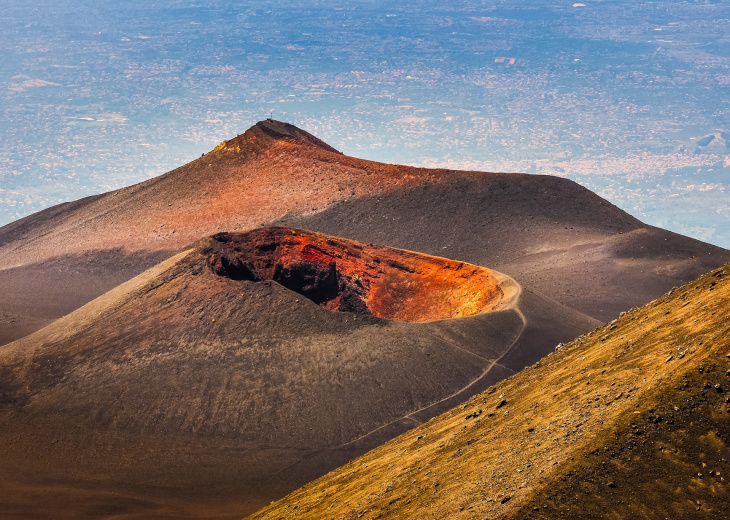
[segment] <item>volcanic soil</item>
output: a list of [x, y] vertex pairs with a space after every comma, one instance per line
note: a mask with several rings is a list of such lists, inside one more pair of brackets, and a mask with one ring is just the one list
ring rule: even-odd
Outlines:
[[372, 451], [256, 513], [249, 518], [418, 518], [422, 519], [465, 518], [516, 519], [592, 518], [707, 519], [725, 517], [730, 509], [730, 428], [728, 423], [730, 375], [730, 263], [575, 340], [529, 368], [497, 384], [467, 402]]
[[643, 304], [662, 293], [730, 260], [729, 251], [646, 225], [587, 190], [566, 179], [532, 175], [435, 170], [384, 164], [345, 156], [307, 132], [279, 121], [265, 120], [190, 163], [154, 179], [127, 188], [56, 206], [0, 228], [0, 344], [11, 341], [38, 329], [176, 253], [202, 237], [223, 231], [240, 232], [274, 224], [308, 229], [488, 266], [515, 278], [527, 288], [601, 320], [611, 319], [633, 306]]
[[593, 193], [566, 179], [538, 175], [462, 173], [452, 174], [449, 182], [431, 183], [341, 202], [320, 213], [309, 215], [288, 215], [278, 223], [432, 254], [439, 254], [479, 265], [488, 265], [515, 278], [526, 287], [603, 321], [613, 320], [622, 312], [656, 298], [674, 286], [681, 285], [730, 260], [730, 251], [661, 229], [646, 225]]
[[0, 518], [235, 518], [253, 511], [463, 401], [552, 351], [554, 346], [598, 325], [597, 321], [525, 289], [506, 275], [476, 265], [289, 228], [267, 228], [244, 233], [220, 233], [202, 240], [35, 333], [0, 348]]

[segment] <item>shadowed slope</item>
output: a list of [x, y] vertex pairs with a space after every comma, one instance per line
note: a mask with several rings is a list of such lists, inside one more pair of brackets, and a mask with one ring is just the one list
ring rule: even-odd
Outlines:
[[488, 518], [492, 519], [557, 518], [721, 518], [730, 508], [730, 489], [726, 478], [730, 463], [730, 432], [726, 394], [730, 362], [730, 264], [577, 339], [544, 360], [498, 384], [468, 402], [370, 452], [257, 513], [250, 518]]
[[64, 255], [51, 258], [42, 262], [0, 270], [0, 345], [38, 330], [64, 315], [78, 308], [98, 296], [135, 276], [147, 268], [170, 256], [170, 252], [131, 252], [121, 249], [94, 251], [76, 255]]
[[730, 251], [644, 224], [589, 191], [566, 179], [544, 176], [497, 174], [464, 174], [451, 182], [404, 188], [385, 194], [343, 202], [315, 215], [286, 217], [281, 223], [365, 241], [436, 254], [480, 265], [489, 265], [516, 278], [525, 286], [601, 320], [612, 320], [621, 312], [646, 302], [730, 260]]
[[[245, 235], [216, 235], [169, 259], [34, 334], [0, 348], [0, 484], [11, 491], [0, 496], [2, 518], [143, 518], [228, 517], [251, 511], [465, 399], [521, 368], [521, 360], [542, 356], [557, 344], [597, 325], [594, 320], [523, 290], [512, 280], [493, 271], [436, 258], [292, 230], [259, 230]], [[500, 304], [494, 310], [462, 318], [420, 322], [382, 320], [364, 312], [334, 312], [271, 280], [251, 281], [216, 274], [222, 258], [250, 263], [256, 270], [269, 261], [288, 269], [312, 258], [301, 245], [316, 245], [335, 258], [335, 272], [365, 280], [378, 272], [367, 265], [377, 256], [415, 277], [423, 268], [439, 264], [457, 280], [466, 271], [482, 277], [490, 294], [495, 294], [494, 279], [499, 281]], [[391, 276], [392, 285], [379, 289], [377, 300], [388, 290], [408, 294], [409, 277]], [[288, 255], [272, 256], [278, 250], [289, 240]], [[536, 323], [541, 336], [525, 337]]]

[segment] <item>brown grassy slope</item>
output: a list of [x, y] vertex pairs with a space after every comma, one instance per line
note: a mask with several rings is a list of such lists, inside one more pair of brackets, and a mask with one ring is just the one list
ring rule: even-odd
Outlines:
[[576, 340], [552, 356], [498, 384], [464, 404], [395, 439], [256, 513], [250, 518], [491, 518], [720, 518], [729, 511], [730, 431], [727, 398], [730, 345], [730, 265], [725, 266]]
[[[331, 311], [274, 282], [237, 280], [215, 274], [208, 263], [220, 251], [215, 239], [205, 239], [36, 333], [0, 348], [0, 486], [12, 492], [0, 493], [0, 518], [129, 518], [234, 517], [256, 509], [484, 389], [565, 341], [596, 325], [596, 321], [521, 289], [513, 281], [501, 276], [502, 305], [493, 311], [462, 318], [422, 322], [386, 321], [364, 314]], [[296, 238], [316, 243], [326, 239], [328, 246], [361, 251], [364, 258], [378, 257], [406, 268], [419, 260], [427, 264], [438, 260], [400, 252], [326, 237], [302, 234]], [[259, 240], [260, 251], [274, 251], [268, 240]], [[249, 234], [267, 239], [265, 229]], [[541, 336], [524, 341], [538, 327]], [[297, 262], [287, 257], [284, 267], [291, 268]]]

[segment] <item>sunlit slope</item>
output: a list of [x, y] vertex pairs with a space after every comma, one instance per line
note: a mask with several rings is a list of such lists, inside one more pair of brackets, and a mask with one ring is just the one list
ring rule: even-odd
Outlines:
[[304, 213], [318, 211], [337, 200], [387, 191], [410, 183], [431, 181], [436, 171], [366, 161], [345, 156], [305, 131], [283, 122], [267, 120], [258, 123], [242, 134], [223, 143], [207, 154], [160, 176], [132, 186], [47, 209], [0, 228], [0, 266], [11, 267], [63, 255], [75, 255], [91, 250], [107, 250], [121, 247], [131, 251], [178, 250], [196, 240], [219, 231], [245, 231], [280, 217], [288, 212]]
[[730, 266], [726, 265], [576, 340], [544, 360], [498, 384], [464, 404], [395, 439], [258, 512], [250, 518], [606, 518], [721, 518], [730, 510], [730, 492], [727, 479], [730, 469], [730, 427], [726, 393], [730, 384]]
[[[0, 494], [1, 518], [119, 518], [137, 518], [228, 517], [251, 512], [355, 457], [463, 401], [546, 354], [554, 346], [596, 326], [597, 321], [523, 289], [513, 280], [487, 268], [298, 230], [278, 228], [209, 237], [35, 333], [0, 348], [0, 484], [13, 492]], [[442, 301], [446, 319], [431, 319]]]

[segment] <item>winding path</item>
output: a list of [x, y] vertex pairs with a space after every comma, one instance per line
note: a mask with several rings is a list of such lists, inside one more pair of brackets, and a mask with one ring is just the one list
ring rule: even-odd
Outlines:
[[[497, 359], [488, 359], [475, 353], [469, 352], [488, 363], [480, 375], [458, 390], [443, 398], [387, 423], [343, 444], [314, 451], [307, 456], [269, 475], [269, 479], [303, 462], [328, 452], [356, 447], [355, 445], [380, 432], [399, 423], [405, 425], [410, 423], [408, 430], [421, 424], [425, 421], [417, 416], [430, 418], [444, 411], [433, 411], [433, 409], [442, 406], [449, 401], [453, 401], [446, 409], [456, 406], [470, 397], [465, 395], [476, 387], [478, 388], [475, 394], [488, 388], [486, 381], [492, 371], [496, 367], [500, 367], [507, 371], [513, 372], [515, 371], [501, 364], [501, 360], [507, 356], [520, 340], [527, 325], [527, 320], [519, 305], [520, 300], [523, 290], [522, 286], [512, 278], [502, 273], [492, 271], [500, 283], [504, 294], [499, 306], [489, 312], [513, 311], [521, 319], [521, 325], [511, 342]], [[484, 384], [485, 388], [479, 388], [479, 384]]]
[[515, 371], [499, 363], [514, 347], [522, 336], [527, 324], [527, 319], [519, 307], [518, 303], [523, 290], [522, 286], [512, 278], [501, 273], [494, 272], [500, 283], [504, 292], [503, 300], [493, 312], [510, 310], [516, 312], [522, 323], [520, 329], [510, 344], [502, 353], [499, 358], [490, 361], [489, 365], [485, 368], [480, 376], [470, 382], [465, 386], [440, 400], [425, 406], [362, 435], [346, 443], [329, 449], [339, 449], [346, 448], [384, 429], [403, 421], [414, 422], [414, 427], [424, 422], [416, 416], [424, 414], [428, 415], [428, 411], [450, 400], [461, 402], [460, 396], [485, 380], [496, 365], [514, 373]]

